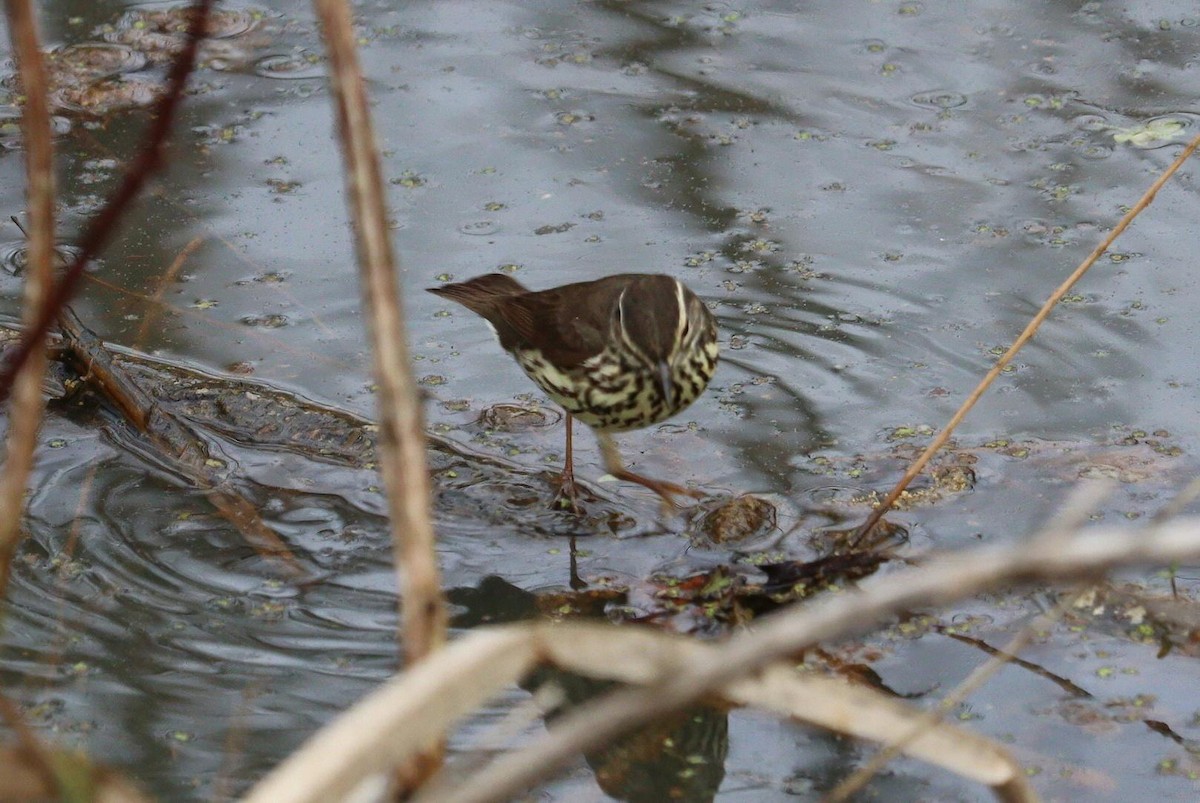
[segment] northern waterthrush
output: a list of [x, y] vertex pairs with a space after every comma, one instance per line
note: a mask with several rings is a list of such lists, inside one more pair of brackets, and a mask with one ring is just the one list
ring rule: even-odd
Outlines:
[[575, 508], [572, 443], [572, 416], [595, 430], [607, 471], [617, 478], [642, 484], [672, 504], [674, 495], [700, 496], [695, 492], [675, 484], [635, 474], [624, 467], [610, 433], [646, 427], [662, 421], [686, 408], [704, 391], [716, 367], [718, 352], [715, 320], [702, 301], [676, 278], [658, 274], [624, 274], [532, 292], [505, 274], [490, 274], [430, 289], [432, 293], [456, 301], [487, 320], [496, 333], [502, 347], [512, 355], [528, 376], [567, 412], [566, 452], [560, 497]]

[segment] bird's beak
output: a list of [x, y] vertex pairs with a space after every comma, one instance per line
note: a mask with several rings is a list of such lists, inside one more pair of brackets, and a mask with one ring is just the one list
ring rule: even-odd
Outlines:
[[664, 360], [659, 362], [658, 367], [658, 381], [668, 408], [674, 408], [674, 397], [671, 365]]

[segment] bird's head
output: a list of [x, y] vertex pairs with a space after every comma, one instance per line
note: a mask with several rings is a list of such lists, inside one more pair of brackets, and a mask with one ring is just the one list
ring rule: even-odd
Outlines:
[[648, 275], [631, 284], [620, 293], [614, 314], [614, 327], [624, 349], [629, 351], [641, 362], [652, 367], [658, 384], [669, 406], [674, 404], [674, 379], [678, 374], [679, 362], [702, 347], [706, 339], [715, 339], [715, 325], [711, 314], [700, 299], [677, 279], [663, 275]]

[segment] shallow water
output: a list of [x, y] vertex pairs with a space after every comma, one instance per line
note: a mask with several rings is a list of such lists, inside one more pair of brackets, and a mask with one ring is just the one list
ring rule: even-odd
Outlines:
[[[358, 6], [363, 54], [389, 189], [411, 339], [431, 430], [467, 452], [434, 458], [440, 546], [447, 587], [470, 590], [494, 574], [529, 592], [568, 584], [566, 534], [581, 534], [583, 578], [640, 578], [663, 566], [678, 573], [725, 558], [690, 546], [642, 490], [595, 482], [603, 472], [589, 434], [578, 432], [577, 470], [602, 496], [584, 522], [543, 510], [563, 449], [554, 419], [505, 431], [477, 421], [489, 407], [542, 400], [477, 318], [421, 289], [499, 269], [536, 289], [628, 270], [677, 275], [710, 304], [720, 323], [723, 360], [707, 394], [670, 424], [620, 438], [637, 470], [692, 482], [713, 493], [757, 492], [780, 504], [785, 553], [808, 557], [810, 527], [828, 523], [812, 510], [862, 487], [885, 489], [903, 470], [889, 455], [897, 427], [940, 426], [1047, 296], [1198, 131], [1200, 17], [1188, 3], [996, 3], [413, 3]], [[207, 503], [140, 450], [111, 413], [58, 407], [48, 418], [0, 654], [0, 680], [41, 731], [124, 768], [164, 800], [206, 799], [241, 790], [316, 727], [395, 670], [395, 589], [375, 474], [215, 437], [271, 523], [322, 577], [304, 589], [281, 579]], [[209, 372], [252, 370], [254, 380], [369, 417], [375, 402], [318, 33], [304, 4], [268, 2], [253, 29], [218, 41], [182, 114], [169, 171], [128, 218], [74, 307], [101, 338]], [[1065, 301], [959, 431], [964, 449], [1003, 437], [1036, 447], [1026, 460], [979, 449], [974, 490], [898, 515], [916, 550], [1020, 539], [1047, 518], [1079, 477], [1116, 465], [1125, 481], [1096, 517], [1107, 522], [1144, 517], [1197, 467], [1196, 168], [1188, 165]], [[1077, 622], [1054, 633], [1024, 656], [1090, 689], [1086, 710], [1043, 679], [1011, 667], [974, 697], [963, 723], [1013, 745], [1047, 798], [1193, 797], [1191, 753], [1143, 724], [1149, 717], [1195, 740], [1193, 659]], [[811, 798], [860, 762], [867, 750], [753, 713], [732, 716], [721, 800]], [[68, 240], [116, 182], [145, 116], [134, 108], [96, 117], [65, 108], [58, 122], [63, 233]], [[871, 666], [893, 690], [935, 698], [983, 659], [978, 651], [934, 633], [873, 636]], [[974, 601], [937, 614], [997, 646], [1047, 600], [1039, 592]], [[126, 10], [122, 3], [44, 3], [43, 27], [50, 45], [92, 42]], [[984, 799], [983, 791], [914, 762], [900, 762], [874, 788], [884, 799]], [[19, 234], [1, 234], [0, 315], [17, 319]], [[22, 165], [16, 139], [0, 130], [0, 182], [12, 212], [22, 207]], [[582, 765], [551, 788], [557, 800], [601, 795]], [[1126, 717], [1122, 702], [1150, 695], [1152, 711]], [[1164, 582], [1150, 571], [1126, 577], [1161, 591]], [[1182, 568], [1179, 587], [1194, 594], [1196, 570]], [[1169, 445], [1132, 452], [1125, 438]], [[456, 743], [468, 751], [477, 722]], [[126, 78], [152, 79], [152, 63]]]

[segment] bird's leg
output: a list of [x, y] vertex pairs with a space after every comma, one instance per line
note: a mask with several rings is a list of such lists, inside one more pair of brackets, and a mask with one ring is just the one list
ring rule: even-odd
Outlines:
[[558, 509], [565, 509], [577, 514], [582, 512], [577, 500], [578, 491], [575, 482], [573, 468], [573, 416], [569, 413], [565, 414], [565, 424], [566, 434], [564, 467], [562, 472], [558, 491], [553, 502], [553, 506]]
[[618, 479], [636, 483], [648, 488], [660, 496], [666, 506], [677, 507], [674, 497], [678, 495], [687, 496], [698, 499], [703, 497], [703, 493], [670, 482], [658, 480], [634, 473], [625, 468], [612, 436], [603, 432], [596, 432], [597, 438], [601, 450], [605, 468], [610, 474]]

